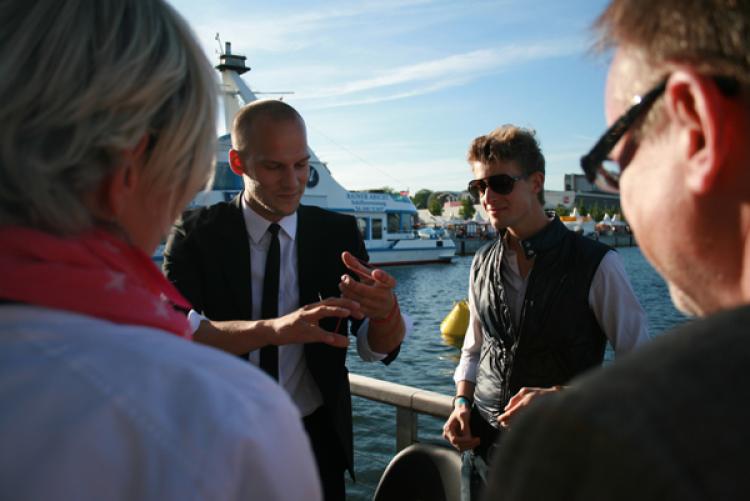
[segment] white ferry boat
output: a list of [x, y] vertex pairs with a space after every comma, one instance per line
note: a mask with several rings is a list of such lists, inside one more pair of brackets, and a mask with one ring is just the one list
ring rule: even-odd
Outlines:
[[[310, 149], [310, 175], [301, 203], [320, 207], [354, 216], [362, 233], [371, 263], [378, 266], [443, 262], [451, 262], [457, 248], [450, 238], [420, 239], [416, 233], [417, 209], [407, 196], [369, 191], [349, 191], [336, 182], [326, 164]], [[221, 89], [226, 126], [226, 130], [231, 130], [231, 123], [240, 106], [258, 100], [256, 96], [239, 76], [250, 69], [245, 66], [245, 56], [231, 54], [231, 44], [227, 43], [224, 53], [220, 55], [220, 64], [216, 67], [221, 74], [222, 82]], [[198, 194], [191, 203], [190, 207], [205, 206], [230, 200], [242, 190], [242, 179], [231, 171], [228, 162], [228, 153], [231, 146], [230, 135], [219, 136], [215, 177], [211, 189]], [[159, 259], [161, 246], [154, 259]]]

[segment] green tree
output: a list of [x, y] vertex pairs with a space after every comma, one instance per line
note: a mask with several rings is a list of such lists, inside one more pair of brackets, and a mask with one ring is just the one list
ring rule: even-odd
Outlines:
[[412, 197], [412, 201], [417, 209], [426, 209], [428, 206], [428, 199], [432, 193], [432, 190], [422, 189], [414, 193], [416, 194]]
[[441, 206], [443, 205], [445, 200], [446, 194], [445, 192], [433, 192], [431, 193], [430, 193], [427, 199], [427, 208], [429, 209], [431, 205], [432, 204], [436, 203], [435, 200], [438, 200]]
[[555, 208], [554, 210], [558, 217], [567, 216], [570, 214], [570, 210], [564, 206], [560, 204], [558, 204]]
[[438, 197], [431, 197], [428, 203], [428, 209], [431, 214], [435, 216], [439, 216], [442, 215], [443, 209], [443, 204], [442, 200]]
[[463, 219], [467, 220], [472, 218], [476, 212], [471, 198], [464, 198], [462, 201], [462, 205], [459, 210], [459, 214], [463, 217]]

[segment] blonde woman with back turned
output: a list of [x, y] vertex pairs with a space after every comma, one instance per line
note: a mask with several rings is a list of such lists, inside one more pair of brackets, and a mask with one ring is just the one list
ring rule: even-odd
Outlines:
[[320, 489], [309, 445], [293, 403], [275, 383], [253, 367], [223, 353], [191, 343], [185, 314], [191, 306], [164, 278], [149, 257], [184, 206], [210, 178], [214, 148], [215, 92], [211, 69], [184, 21], [162, 0], [43, 0], [32, 2], [13, 0], [0, 3], [0, 205], [0, 428], [4, 440], [0, 452], [0, 494], [10, 499], [159, 499], [250, 499], [277, 500], [320, 499]]

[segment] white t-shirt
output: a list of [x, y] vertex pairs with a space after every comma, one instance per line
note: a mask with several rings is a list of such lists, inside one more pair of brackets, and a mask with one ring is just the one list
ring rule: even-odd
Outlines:
[[74, 313], [31, 306], [10, 304], [0, 306], [0, 484], [1, 496], [9, 499], [102, 500], [321, 500], [320, 486], [311, 449], [296, 407], [279, 386], [258, 369], [228, 354], [184, 340], [154, 328], [118, 324]]

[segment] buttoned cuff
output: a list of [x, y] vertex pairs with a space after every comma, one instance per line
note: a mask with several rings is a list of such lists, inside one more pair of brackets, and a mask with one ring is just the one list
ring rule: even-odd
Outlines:
[[188, 314], [187, 318], [190, 325], [190, 328], [193, 336], [199, 327], [201, 322], [204, 320], [209, 320], [204, 316], [191, 308]]

